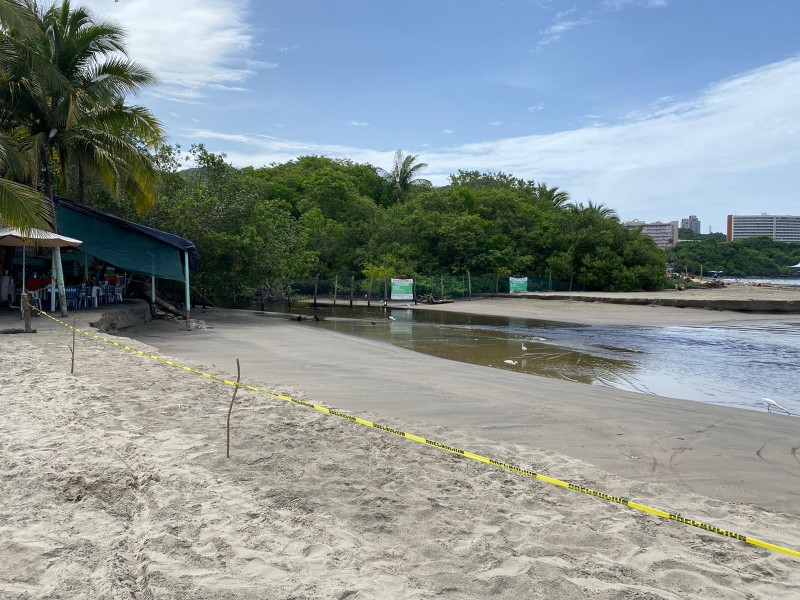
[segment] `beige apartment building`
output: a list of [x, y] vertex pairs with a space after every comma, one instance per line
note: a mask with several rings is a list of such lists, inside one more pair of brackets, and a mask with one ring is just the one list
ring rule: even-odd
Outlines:
[[678, 221], [673, 221], [665, 223], [658, 221], [649, 223], [636, 219], [622, 223], [627, 229], [640, 229], [643, 234], [651, 237], [659, 248], [664, 249], [672, 247], [676, 245], [678, 241]]

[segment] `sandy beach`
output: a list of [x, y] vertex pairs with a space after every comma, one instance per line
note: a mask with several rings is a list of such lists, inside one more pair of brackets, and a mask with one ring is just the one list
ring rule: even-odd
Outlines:
[[[85, 336], [76, 339], [75, 374], [70, 374], [71, 331], [39, 316], [36, 335], [0, 335], [0, 493], [0, 598], [322, 598], [353, 599], [606, 598], [615, 599], [794, 598], [800, 595], [799, 559], [535, 480], [255, 392], [240, 390], [232, 412], [232, 457], [225, 459], [225, 421], [232, 388]], [[432, 358], [387, 345], [350, 338], [304, 324], [243, 311], [205, 311], [203, 327], [188, 332], [173, 322], [159, 322], [107, 338], [234, 380], [238, 357], [244, 383], [327, 407], [540, 473], [800, 551], [800, 419], [669, 399], [530, 376]], [[656, 306], [627, 307], [565, 300], [497, 299], [437, 306], [436, 310], [460, 310], [584, 322], [696, 322], [770, 319], [774, 316]], [[97, 314], [81, 312], [76, 323], [86, 329]], [[2, 315], [0, 328], [20, 323]]]

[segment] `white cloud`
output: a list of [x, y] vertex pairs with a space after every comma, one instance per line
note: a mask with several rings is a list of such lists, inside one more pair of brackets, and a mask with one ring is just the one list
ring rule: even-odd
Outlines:
[[538, 103], [540, 104], [533, 105], [528, 107], [527, 110], [529, 112], [536, 112], [540, 111], [544, 109], [544, 104], [542, 103]]
[[503, 122], [501, 121], [493, 121], [488, 123], [489, 126], [495, 127], [503, 125]]
[[[797, 191], [800, 187], [800, 128], [796, 116], [800, 95], [800, 57], [758, 69], [710, 86], [694, 98], [680, 102], [664, 98], [627, 120], [611, 125], [592, 125], [547, 135], [533, 135], [426, 150], [421, 159], [430, 165], [427, 177], [440, 185], [456, 170], [502, 171], [527, 179], [543, 180], [568, 191], [579, 202], [589, 198], [616, 209], [623, 219], [670, 220], [694, 213], [720, 231], [724, 226], [724, 215], [768, 212], [776, 214], [797, 214]], [[238, 166], [288, 161], [305, 154], [318, 154], [384, 166], [391, 164], [394, 149], [382, 150], [284, 140], [254, 140], [252, 136], [200, 130], [189, 133], [192, 140], [215, 140], [222, 143], [208, 146], [220, 148]], [[235, 152], [230, 151], [231, 143], [238, 145]]]
[[660, 8], [668, 5], [669, 0], [605, 0], [602, 5], [605, 10], [618, 11], [630, 6], [648, 8]]
[[541, 47], [552, 43], [558, 40], [566, 33], [578, 27], [592, 23], [591, 19], [585, 17], [579, 19], [558, 21], [546, 29], [540, 32], [542, 36], [537, 45]]
[[577, 7], [573, 7], [568, 9], [561, 11], [556, 14], [554, 18], [555, 21], [559, 21], [563, 20], [567, 17], [577, 12]]
[[184, 137], [194, 141], [200, 140], [204, 142], [210, 140], [223, 143], [207, 144], [209, 148], [215, 147], [217, 152], [225, 152], [229, 161], [236, 166], [263, 166], [274, 162], [281, 163], [293, 160], [300, 156], [317, 155], [351, 160], [355, 162], [368, 163], [378, 166], [391, 165], [396, 149], [383, 151], [330, 144], [319, 144], [312, 142], [290, 140], [260, 136], [256, 137], [245, 134], [234, 134], [202, 129], [187, 131]]
[[248, 56], [254, 46], [254, 40], [247, 23], [248, 0], [137, 0], [111, 3], [107, 0], [82, 0], [80, 4], [91, 10], [97, 18], [111, 20], [124, 27], [128, 34], [128, 51], [131, 59], [145, 65], [158, 76], [162, 83], [156, 95], [181, 102], [198, 103], [204, 96], [204, 90], [215, 87], [242, 90], [241, 84], [254, 74], [254, 69], [278, 67], [276, 63], [263, 63]]
[[250, 59], [245, 59], [245, 65], [254, 69], [275, 69], [279, 67], [279, 63], [262, 61]]
[[370, 123], [361, 121], [351, 121], [348, 125], [355, 127], [367, 127], [371, 124]]
[[441, 133], [445, 135], [450, 135], [454, 133], [454, 131], [450, 129], [443, 129]]
[[617, 12], [629, 7], [638, 8], [658, 8], [667, 6], [670, 0], [603, 0], [598, 10], [589, 10], [585, 16], [577, 16], [578, 11], [575, 7], [555, 13], [553, 25], [541, 31], [541, 37], [537, 45], [539, 49], [559, 40], [563, 35], [576, 28], [594, 23], [602, 12]]

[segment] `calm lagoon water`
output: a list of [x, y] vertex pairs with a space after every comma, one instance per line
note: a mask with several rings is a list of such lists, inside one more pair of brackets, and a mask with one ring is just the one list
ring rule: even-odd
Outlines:
[[800, 414], [799, 375], [797, 369], [800, 364], [800, 317], [788, 316], [786, 320], [734, 325], [647, 327], [582, 325], [514, 318], [481, 316], [420, 310], [347, 308], [295, 308], [292, 313], [317, 314], [322, 320], [305, 322], [310, 326], [326, 328], [346, 334], [376, 339], [415, 351], [444, 358], [536, 375], [671, 397], [765, 411], [763, 396], [769, 397], [796, 414]]

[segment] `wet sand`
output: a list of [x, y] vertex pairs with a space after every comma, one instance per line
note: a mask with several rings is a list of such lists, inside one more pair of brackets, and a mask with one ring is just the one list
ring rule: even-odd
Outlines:
[[[228, 373], [235, 371], [235, 359], [239, 357], [245, 376], [268, 377], [305, 391], [316, 402], [354, 413], [368, 411], [387, 417], [455, 427], [487, 439], [513, 443], [575, 457], [625, 477], [672, 486], [682, 492], [697, 492], [733, 502], [743, 502], [800, 515], [800, 465], [795, 447], [800, 439], [800, 419], [556, 380], [445, 360], [377, 342], [353, 338], [318, 328], [309, 321], [298, 323], [279, 317], [267, 317], [248, 311], [207, 311], [202, 317], [212, 329], [188, 332], [172, 325], [159, 324], [133, 335], [169, 354], [212, 364]], [[534, 318], [562, 316], [559, 320], [580, 322], [651, 323], [754, 321], [761, 318], [751, 314], [664, 307], [642, 307], [568, 302], [568, 312], [559, 312], [553, 301], [495, 299], [434, 306], [435, 310], [454, 310]]]
[[[435, 305], [417, 305], [413, 307], [434, 310], [590, 324], [655, 326], [682, 325], [700, 325], [731, 322], [777, 320], [800, 320], [800, 286], [783, 287], [734, 284], [724, 288], [713, 289], [665, 290], [654, 292], [611, 293], [593, 292], [562, 292], [532, 293]], [[685, 307], [664, 305], [681, 302], [694, 305]], [[723, 309], [734, 304], [743, 310]], [[405, 307], [406, 303], [395, 302], [394, 306]]]

